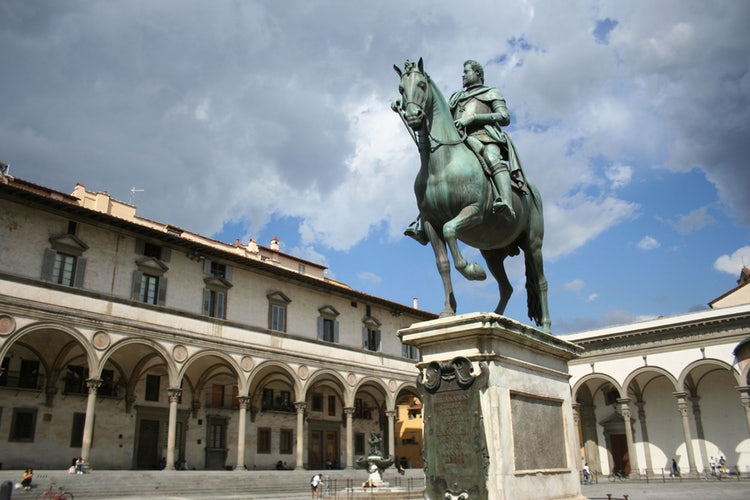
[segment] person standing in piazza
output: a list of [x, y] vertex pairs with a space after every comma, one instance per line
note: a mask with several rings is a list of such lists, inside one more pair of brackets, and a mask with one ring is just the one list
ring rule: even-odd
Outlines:
[[[495, 195], [492, 206], [493, 211], [509, 221], [515, 219], [515, 213], [512, 207], [512, 187], [513, 179], [521, 180], [523, 176], [516, 176], [512, 179], [511, 173], [521, 172], [520, 162], [510, 137], [500, 128], [510, 124], [510, 116], [503, 94], [496, 88], [484, 85], [484, 71], [481, 64], [473, 60], [468, 60], [464, 63], [462, 79], [464, 90], [456, 92], [449, 98], [449, 106], [457, 128], [467, 135], [466, 144], [479, 156], [483, 159], [485, 172], [493, 184]], [[404, 233], [424, 245], [428, 242], [426, 235], [421, 228], [421, 215], [407, 227]]]

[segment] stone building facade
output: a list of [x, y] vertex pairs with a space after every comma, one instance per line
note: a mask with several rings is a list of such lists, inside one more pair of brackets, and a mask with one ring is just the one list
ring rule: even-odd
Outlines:
[[123, 469], [185, 466], [202, 469], [272, 468], [278, 464], [294, 468], [352, 467], [372, 434], [382, 434], [387, 454], [398, 455], [396, 432], [397, 404], [415, 397], [417, 351], [402, 345], [395, 332], [413, 323], [434, 318], [433, 314], [357, 291], [324, 276], [325, 267], [280, 252], [278, 239], [266, 247], [255, 242], [227, 244], [136, 215], [134, 207], [78, 185], [71, 196], [5, 175], [0, 184], [0, 361], [0, 460], [6, 468], [62, 468], [79, 455], [96, 468]]
[[743, 269], [738, 287], [709, 303], [710, 310], [569, 335], [561, 337], [586, 348], [581, 357], [569, 363], [575, 415], [578, 422], [582, 460], [593, 470], [608, 474], [615, 470], [632, 475], [645, 474], [654, 475], [669, 474], [673, 458], [677, 463], [681, 474], [699, 475], [710, 471], [712, 463], [724, 456], [727, 472], [750, 474], [750, 303], [747, 299], [750, 286], [747, 269]]

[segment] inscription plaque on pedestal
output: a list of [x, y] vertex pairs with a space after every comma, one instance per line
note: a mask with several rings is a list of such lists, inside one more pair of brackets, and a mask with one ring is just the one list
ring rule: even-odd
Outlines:
[[486, 499], [487, 495], [486, 487], [489, 462], [480, 403], [480, 391], [486, 388], [488, 371], [484, 363], [480, 364], [480, 374], [473, 374], [471, 362], [466, 358], [456, 358], [448, 362], [433, 362], [426, 366], [420, 375], [418, 382], [425, 411], [424, 431], [427, 440], [435, 444], [424, 449], [426, 484], [425, 499], [468, 498]]

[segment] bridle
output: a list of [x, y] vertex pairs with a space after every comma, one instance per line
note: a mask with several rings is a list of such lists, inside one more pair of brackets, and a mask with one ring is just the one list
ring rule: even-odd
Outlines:
[[[460, 136], [457, 141], [449, 142], [444, 142], [433, 137], [431, 133], [432, 123], [431, 116], [427, 114], [423, 105], [414, 100], [407, 100], [402, 102], [397, 111], [415, 143], [419, 148], [419, 140], [415, 131], [408, 124], [405, 115], [406, 108], [410, 104], [418, 108], [424, 117], [424, 121], [423, 128], [426, 129], [430, 145], [430, 153], [433, 153], [442, 146], [458, 145], [464, 142], [467, 136], [465, 129], [459, 130]], [[426, 77], [427, 87], [425, 94], [430, 93], [431, 82], [429, 75], [422, 73], [415, 69], [409, 69], [403, 76], [403, 78], [412, 73], [417, 73]], [[431, 92], [424, 102], [426, 102], [433, 97]]]

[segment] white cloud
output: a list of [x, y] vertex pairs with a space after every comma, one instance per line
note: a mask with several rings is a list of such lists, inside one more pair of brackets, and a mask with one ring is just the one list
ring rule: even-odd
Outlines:
[[708, 212], [708, 207], [705, 206], [694, 210], [687, 214], [679, 216], [676, 225], [677, 230], [682, 234], [689, 234], [697, 231], [709, 225], [713, 224], [715, 220]]
[[599, 294], [595, 293], [593, 293], [589, 295], [587, 299], [588, 302], [592, 302], [598, 299], [599, 298]]
[[636, 245], [639, 249], [647, 251], [656, 249], [660, 247], [661, 245], [658, 240], [652, 237], [647, 235], [642, 238]]
[[612, 166], [606, 170], [605, 175], [610, 182], [613, 189], [618, 189], [628, 185], [631, 181], [633, 173], [632, 167], [623, 165], [616, 166]]
[[564, 290], [573, 291], [578, 291], [584, 288], [585, 284], [584, 280], [580, 279], [574, 279], [564, 284], [563, 287]]
[[736, 250], [730, 255], [725, 254], [716, 259], [714, 263], [714, 269], [731, 275], [738, 276], [743, 266], [750, 266], [750, 246], [745, 246]]
[[371, 283], [380, 283], [381, 281], [381, 277], [373, 273], [369, 272], [362, 272], [357, 275], [360, 280], [365, 281]]

